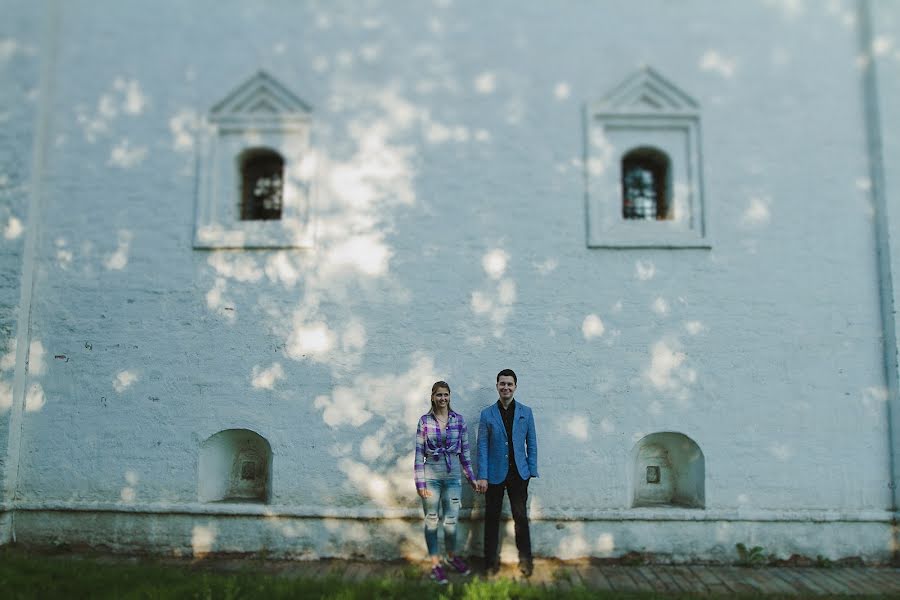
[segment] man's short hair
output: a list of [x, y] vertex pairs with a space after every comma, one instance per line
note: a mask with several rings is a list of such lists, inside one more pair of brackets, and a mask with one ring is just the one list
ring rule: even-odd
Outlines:
[[512, 369], [502, 369], [497, 375], [496, 381], [499, 382], [499, 378], [502, 376], [509, 376], [513, 378], [515, 384], [517, 385], [517, 377], [515, 373]]

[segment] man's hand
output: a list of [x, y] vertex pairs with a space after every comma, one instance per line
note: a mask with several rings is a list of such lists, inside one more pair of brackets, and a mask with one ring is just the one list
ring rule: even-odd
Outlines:
[[420, 498], [428, 498], [432, 496], [432, 492], [426, 488], [420, 488], [416, 490]]
[[488, 486], [488, 481], [485, 479], [480, 479], [475, 482], [476, 487], [476, 491], [480, 493], [486, 493]]

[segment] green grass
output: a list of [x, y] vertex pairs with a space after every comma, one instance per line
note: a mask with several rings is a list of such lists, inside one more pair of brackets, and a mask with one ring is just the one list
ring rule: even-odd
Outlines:
[[40, 554], [13, 547], [0, 548], [0, 597], [7, 599], [58, 598], [143, 599], [195, 598], [200, 599], [287, 598], [351, 600], [360, 599], [417, 599], [430, 598], [467, 600], [508, 599], [549, 599], [558, 600], [615, 599], [689, 598], [695, 596], [608, 592], [580, 588], [547, 590], [538, 586], [524, 586], [507, 579], [485, 581], [476, 577], [459, 580], [441, 588], [425, 578], [423, 569], [412, 564], [395, 571], [392, 577], [373, 578], [362, 582], [345, 581], [334, 575], [297, 577], [297, 573], [310, 573], [311, 569], [286, 569], [281, 575], [263, 560], [247, 558], [237, 571], [225, 572], [218, 570], [216, 561], [209, 562], [165, 564], [157, 559], [143, 558], [133, 561], [123, 558]]
[[[162, 565], [152, 559], [144, 559], [141, 564], [108, 564], [89, 558], [72, 558], [27, 553], [18, 549], [2, 549], [0, 553], [0, 597], [14, 599], [46, 598], [151, 599], [186, 598], [209, 599], [268, 598], [325, 598], [339, 600], [390, 598], [408, 599], [438, 598], [475, 600], [501, 598], [537, 599], [551, 597], [545, 590], [523, 587], [506, 580], [487, 582], [472, 579], [462, 585], [458, 583], [442, 588], [424, 578], [422, 569], [406, 568], [394, 578], [373, 579], [362, 582], [346, 582], [335, 576], [291, 578], [254, 569], [256, 561], [247, 558], [247, 567], [237, 572], [227, 573], [184, 565]], [[553, 598], [587, 598], [596, 596], [583, 591], [568, 593], [552, 593]]]
[[[201, 599], [278, 598], [323, 598], [341, 600], [391, 598], [406, 599], [438, 598], [474, 600], [503, 598], [539, 599], [551, 597], [558, 600], [597, 598], [597, 594], [582, 590], [560, 592], [522, 586], [508, 580], [484, 581], [475, 578], [441, 587], [426, 579], [421, 568], [412, 565], [405, 567], [392, 578], [371, 579], [361, 582], [346, 582], [333, 575], [324, 577], [294, 577], [265, 572], [258, 560], [246, 559], [246, 567], [236, 572], [221, 572], [202, 564], [163, 564], [152, 558], [141, 559], [138, 564], [128, 564], [115, 560], [110, 564], [108, 559], [34, 553], [18, 548], [2, 548], [0, 552], [0, 597], [12, 599], [50, 598], [145, 599], [193, 598]], [[632, 598], [651, 598], [637, 595]]]

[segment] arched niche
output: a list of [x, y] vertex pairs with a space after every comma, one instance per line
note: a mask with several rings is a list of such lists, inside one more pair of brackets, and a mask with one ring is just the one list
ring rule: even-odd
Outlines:
[[697, 443], [687, 436], [676, 432], [658, 432], [646, 436], [637, 442], [632, 452], [633, 472], [632, 507], [661, 506], [672, 506], [692, 508], [703, 508], [705, 504], [705, 459], [703, 453]]
[[200, 448], [198, 482], [198, 493], [200, 502], [246, 502], [267, 503], [271, 495], [272, 451], [269, 442], [257, 433], [246, 429], [230, 429], [216, 433], [203, 442]]

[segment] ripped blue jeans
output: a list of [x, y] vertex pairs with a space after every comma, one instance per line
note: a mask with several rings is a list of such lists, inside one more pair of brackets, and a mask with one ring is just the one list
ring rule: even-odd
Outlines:
[[461, 485], [459, 479], [425, 479], [426, 489], [432, 493], [430, 497], [422, 499], [424, 514], [424, 529], [427, 548], [430, 556], [439, 556], [438, 529], [441, 515], [443, 519], [444, 539], [446, 553], [455, 553], [456, 545], [456, 529], [461, 503]]

